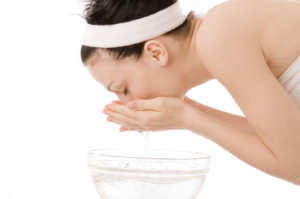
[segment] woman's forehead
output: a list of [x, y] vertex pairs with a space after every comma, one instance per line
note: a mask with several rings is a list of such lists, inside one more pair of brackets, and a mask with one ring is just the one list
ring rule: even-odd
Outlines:
[[132, 64], [137, 63], [135, 59], [131, 57], [127, 57], [122, 59], [118, 59], [118, 60], [113, 56], [109, 53], [103, 50], [99, 49], [91, 58], [90, 63], [92, 63], [91, 65], [111, 65], [118, 65], [123, 64], [121, 65]]
[[94, 55], [94, 59], [99, 62], [110, 62], [114, 60], [110, 54], [106, 51], [101, 49], [97, 49], [97, 50]]
[[89, 59], [87, 60], [86, 65], [90, 67], [97, 67], [101, 65], [111, 64], [115, 61], [110, 57], [112, 56], [109, 56], [107, 52], [97, 50], [97, 51], [93, 53]]

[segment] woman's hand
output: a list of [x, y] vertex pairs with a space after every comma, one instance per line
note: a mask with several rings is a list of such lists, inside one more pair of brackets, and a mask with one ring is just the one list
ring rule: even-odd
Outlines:
[[141, 132], [142, 131], [154, 131], [174, 129], [187, 129], [188, 127], [187, 122], [189, 121], [190, 113], [194, 109], [183, 101], [177, 98], [169, 98], [161, 97], [157, 98], [148, 100], [137, 100], [129, 102], [125, 105], [123, 105], [118, 102], [114, 102], [106, 106], [103, 112], [108, 115], [107, 120], [115, 123], [121, 125], [120, 131], [132, 130]]

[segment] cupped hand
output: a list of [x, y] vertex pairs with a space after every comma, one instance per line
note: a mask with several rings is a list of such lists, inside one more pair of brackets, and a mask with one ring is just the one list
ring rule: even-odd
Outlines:
[[193, 108], [182, 100], [178, 98], [172, 98], [161, 97], [147, 100], [136, 100], [129, 102], [125, 105], [123, 105], [116, 101], [112, 103], [107, 105], [103, 111], [104, 114], [108, 115], [107, 120], [111, 122], [115, 123], [121, 126], [120, 131], [124, 131], [128, 130], [133, 131], [154, 131], [176, 129], [187, 129], [187, 123], [189, 119], [190, 112]]

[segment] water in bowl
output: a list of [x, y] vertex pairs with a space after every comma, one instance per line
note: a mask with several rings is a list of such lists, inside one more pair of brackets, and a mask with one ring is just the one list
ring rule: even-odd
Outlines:
[[164, 172], [160, 177], [158, 172], [154, 176], [148, 175], [150, 174], [145, 175], [141, 174], [140, 176], [136, 175], [138, 173], [137, 170], [133, 176], [126, 174], [109, 174], [109, 172], [106, 174], [101, 174], [94, 177], [96, 188], [99, 194], [102, 199], [195, 199], [197, 196], [201, 188], [205, 178], [205, 175], [196, 176], [192, 175], [181, 176], [179, 177], [175, 175], [165, 176]]
[[142, 149], [140, 150], [112, 149], [114, 150], [95, 150], [90, 152], [89, 157], [89, 163], [91, 172], [97, 191], [102, 199], [196, 199], [200, 191], [209, 169], [209, 158], [204, 154], [192, 153], [176, 151]]

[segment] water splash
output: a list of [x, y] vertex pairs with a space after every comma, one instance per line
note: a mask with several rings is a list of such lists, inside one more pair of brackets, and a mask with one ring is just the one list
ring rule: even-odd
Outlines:
[[148, 149], [149, 147], [149, 135], [150, 131], [143, 131], [145, 132], [140, 132], [140, 133], [143, 137], [143, 147], [144, 149]]

